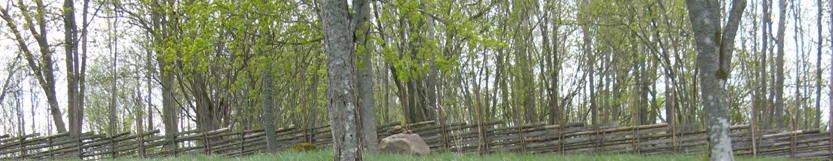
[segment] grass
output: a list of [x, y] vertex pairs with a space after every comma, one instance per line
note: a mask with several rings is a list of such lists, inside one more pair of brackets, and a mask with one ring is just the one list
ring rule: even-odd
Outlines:
[[[627, 154], [601, 154], [597, 155], [585, 154], [572, 154], [568, 155], [546, 154], [521, 154], [509, 153], [485, 155], [464, 155], [453, 153], [435, 153], [425, 156], [398, 155], [396, 154], [380, 154], [366, 155], [365, 160], [372, 161], [702, 161], [706, 159], [700, 155], [651, 155], [651, 156]], [[237, 158], [233, 158], [212, 156], [183, 156], [172, 158], [144, 159], [146, 160], [163, 161], [271, 161], [275, 160], [282, 161], [325, 161], [332, 160], [333, 151], [323, 151], [299, 152], [285, 152], [273, 154], [266, 154], [247, 156]], [[787, 161], [792, 160], [787, 158], [758, 158], [736, 157], [736, 161]], [[137, 160], [128, 158], [126, 159], [117, 159], [109, 161], [120, 161]]]

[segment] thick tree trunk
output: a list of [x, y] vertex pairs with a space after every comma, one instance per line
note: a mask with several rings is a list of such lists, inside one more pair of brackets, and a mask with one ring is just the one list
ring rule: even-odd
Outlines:
[[163, 13], [166, 13], [161, 3], [168, 3], [165, 1], [153, 0], [151, 3], [151, 14], [154, 31], [153, 33], [153, 42], [157, 49], [153, 52], [157, 53], [156, 57], [158, 72], [157, 70], [160, 82], [162, 97], [162, 116], [166, 140], [169, 140], [165, 144], [165, 150], [172, 150], [176, 148], [176, 144], [172, 141], [178, 132], [178, 117], [179, 111], [177, 107], [173, 93], [173, 86], [174, 78], [172, 73], [165, 70], [169, 65], [168, 61], [162, 54], [160, 47], [164, 46], [163, 41], [170, 31], [170, 23], [165, 20]]
[[[162, 109], [163, 123], [165, 127], [165, 131], [166, 139], [172, 141], [177, 134], [179, 129], [178, 126], [178, 119], [179, 111], [175, 103], [175, 99], [173, 94], [174, 90], [172, 85], [174, 80], [173, 73], [166, 72], [165, 69], [168, 65], [166, 61], [163, 56], [157, 56], [157, 58], [159, 69], [160, 83], [162, 90]], [[176, 145], [172, 142], [168, 144], [167, 143], [165, 149], [170, 150], [175, 149]]]
[[263, 75], [261, 87], [262, 91], [261, 93], [262, 97], [263, 118], [263, 122], [266, 139], [267, 153], [274, 153], [277, 149], [277, 143], [275, 131], [274, 117], [273, 106], [272, 87], [273, 77], [271, 73], [271, 65], [267, 65], [265, 69], [263, 69]]
[[[715, 48], [714, 39], [704, 38], [702, 41], [699, 35], [714, 35], [714, 30], [706, 31], [694, 32], [698, 35], [697, 48], [699, 53], [698, 58], [699, 69], [701, 70], [701, 84], [703, 103], [703, 108], [707, 110], [708, 119], [707, 122], [709, 135], [708, 136], [710, 142], [709, 147], [711, 160], [730, 160], [732, 157], [731, 143], [728, 130], [729, 122], [726, 114], [728, 111], [726, 105], [724, 89], [725, 81], [716, 77], [717, 69], [715, 65], [707, 65], [710, 64], [716, 64], [718, 57]], [[701, 47], [701, 46], [713, 45], [711, 47]], [[693, 17], [691, 21], [696, 21]], [[702, 22], [692, 22], [693, 24]], [[694, 28], [699, 28], [697, 24]], [[696, 16], [692, 13], [691, 17]], [[714, 19], [719, 17], [710, 17]], [[690, 3], [689, 8], [692, 8]], [[714, 27], [712, 26], [704, 26], [707, 27]]]
[[357, 98], [356, 81], [354, 66], [355, 66], [353, 43], [353, 32], [348, 28], [350, 21], [348, 11], [348, 5], [346, 0], [325, 0], [321, 8], [324, 13], [321, 18], [324, 29], [326, 58], [327, 62], [328, 83], [327, 96], [329, 104], [329, 108], [330, 122], [332, 130], [334, 153], [334, 160], [341, 161], [346, 161], [361, 160], [361, 152], [357, 126], [357, 107], [356, 102]]
[[761, 122], [762, 124], [760, 125], [762, 129], [768, 129], [772, 127], [772, 118], [770, 114], [773, 108], [769, 102], [771, 97], [767, 96], [772, 94], [768, 88], [769, 84], [767, 80], [768, 76], [767, 69], [768, 62], [767, 57], [767, 53], [769, 50], [769, 44], [770, 39], [769, 32], [771, 29], [771, 19], [769, 5], [769, 1], [762, 1], [763, 18], [762, 25], [762, 45], [761, 56], [759, 64], [760, 70], [760, 88], [761, 98], [760, 102], [761, 106], [761, 113], [760, 117], [762, 117]]
[[[597, 108], [595, 88], [596, 84], [595, 78], [595, 74], [596, 66], [595, 68], [596, 61], [596, 57], [593, 53], [591, 47], [592, 42], [590, 26], [592, 24], [582, 24], [581, 28], [583, 36], [582, 35], [583, 42], [582, 46], [582, 50], [584, 54], [587, 58], [588, 67], [587, 72], [589, 72], [589, 81], [590, 99], [591, 121], [592, 125], [598, 125], [598, 110]], [[590, 0], [582, 0], [581, 3], [583, 19], [587, 21], [593, 21], [589, 19], [590, 9], [588, 8], [590, 4]]]
[[110, 136], [112, 136], [116, 134], [116, 130], [118, 125], [117, 122], [119, 122], [117, 116], [117, 91], [118, 93], [117, 84], [117, 63], [116, 59], [118, 55], [116, 50], [113, 50], [113, 62], [111, 72], [112, 82], [110, 90], [109, 111], [108, 109], [109, 115], [109, 130]]
[[[87, 49], [87, 42], [88, 25], [83, 23], [81, 34], [83, 35], [81, 43], [82, 43], [82, 49], [79, 61], [78, 58], [77, 43], [76, 45], [74, 54], [76, 58], [75, 62], [73, 65], [76, 70], [75, 74], [77, 75], [76, 80], [77, 85], [78, 83], [78, 93], [75, 98], [75, 102], [78, 108], [77, 112], [80, 120], [76, 120], [81, 124], [83, 117], [85, 103], [86, 79], [86, 71]], [[84, 0], [82, 13], [83, 17], [82, 22], [87, 22], [88, 15], [89, 0]], [[78, 64], [80, 60], [80, 65]]]
[[146, 69], [145, 73], [146, 75], [147, 97], [146, 101], [147, 109], [147, 129], [150, 130], [154, 130], [154, 126], [153, 119], [154, 118], [153, 111], [153, 104], [152, 97], [153, 99], [152, 72], [155, 70], [152, 65], [152, 57], [153, 57], [152, 53], [153, 49], [147, 49], [146, 62]]
[[[317, 102], [318, 94], [319, 77], [317, 74], [315, 74], [310, 77], [311, 87], [308, 88], [308, 92], [314, 101], [309, 102], [312, 104], [308, 107], [318, 107], [318, 100]], [[316, 126], [316, 121], [318, 116], [318, 112], [317, 108], [309, 108], [306, 115], [305, 125], [305, 129], [310, 129]], [[306, 141], [309, 143], [315, 143], [315, 139], [314, 141], [315, 136], [313, 135], [308, 135]]]
[[721, 4], [716, 0], [688, 0], [687, 3], [690, 18], [695, 37], [696, 47], [698, 53], [697, 62], [700, 73], [703, 107], [707, 112], [707, 126], [709, 145], [709, 152], [710, 160], [725, 161], [734, 161], [729, 128], [728, 109], [726, 101], [724, 88], [730, 72], [730, 68], [724, 68], [731, 64], [731, 49], [733, 45], [734, 38], [741, 15], [746, 4], [746, 0], [733, 0], [729, 21], [725, 27], [725, 31], [721, 31], [719, 9]]
[[369, 36], [372, 24], [367, 23], [370, 16], [370, 4], [364, 0], [353, 0], [353, 7], [356, 18], [353, 23], [354, 26], [353, 33], [357, 33], [355, 43], [362, 53], [358, 56], [361, 60], [362, 67], [357, 67], [358, 71], [357, 73], [359, 96], [359, 111], [361, 127], [361, 139], [363, 148], [369, 151], [374, 152], [378, 151], [378, 142], [376, 130], [375, 105], [375, 102], [373, 90], [374, 84], [373, 79], [373, 73], [372, 52], [373, 48], [369, 42], [370, 41]]
[[199, 73], [192, 73], [193, 78], [190, 82], [191, 86], [191, 93], [193, 94], [194, 100], [196, 103], [196, 115], [197, 127], [201, 132], [205, 132], [217, 129], [219, 128], [219, 124], [218, 120], [222, 119], [217, 117], [216, 109], [215, 105], [210, 98], [208, 91], [208, 87], [207, 82], [203, 74]]
[[779, 0], [779, 6], [780, 10], [778, 31], [776, 39], [778, 45], [777, 50], [777, 54], [775, 59], [776, 63], [775, 84], [774, 86], [775, 90], [775, 105], [774, 109], [775, 115], [775, 125], [776, 129], [781, 129], [785, 127], [784, 122], [784, 83], [785, 79], [784, 64], [785, 63], [784, 56], [784, 50], [786, 22], [786, 10], [787, 12], [786, 4], [787, 6], [786, 0]]
[[76, 64], [78, 61], [77, 30], [75, 19], [74, 4], [72, 0], [64, 0], [63, 5], [62, 17], [64, 24], [64, 33], [65, 37], [64, 42], [64, 47], [66, 55], [67, 86], [68, 118], [70, 125], [70, 134], [73, 136], [78, 136], [81, 132], [83, 116], [83, 107], [80, 106], [83, 99], [78, 99], [79, 95], [79, 70]]
[[649, 112], [650, 104], [648, 96], [649, 94], [649, 89], [648, 74], [647, 70], [648, 66], [646, 58], [641, 58], [639, 68], [639, 88], [640, 92], [639, 93], [640, 101], [639, 106], [637, 106], [639, 112], [638, 116], [640, 120], [638, 125], [645, 125], [650, 124], [649, 119]]

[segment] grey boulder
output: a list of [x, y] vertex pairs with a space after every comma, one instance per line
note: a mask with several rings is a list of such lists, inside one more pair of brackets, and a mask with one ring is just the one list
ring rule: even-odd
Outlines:
[[430, 153], [430, 149], [423, 139], [417, 134], [413, 134], [399, 133], [400, 134], [395, 134], [382, 139], [380, 145], [380, 151], [385, 152], [403, 154], [412, 154], [427, 155]]

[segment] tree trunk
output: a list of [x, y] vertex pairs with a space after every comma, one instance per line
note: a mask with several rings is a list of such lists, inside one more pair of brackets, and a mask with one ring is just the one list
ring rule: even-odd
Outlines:
[[640, 58], [639, 62], [641, 62], [639, 66], [639, 80], [639, 98], [640, 102], [637, 107], [639, 112], [638, 116], [640, 120], [638, 125], [645, 125], [650, 124], [649, 119], [649, 113], [650, 103], [648, 98], [649, 94], [648, 70], [647, 69], [649, 65], [646, 59], [648, 58]]
[[772, 97], [768, 96], [773, 94], [768, 87], [769, 83], [767, 78], [768, 78], [767, 68], [768, 62], [767, 58], [769, 49], [769, 44], [770, 39], [769, 32], [771, 29], [771, 17], [770, 12], [769, 1], [764, 0], [766, 1], [762, 1], [763, 18], [762, 25], [762, 41], [761, 58], [759, 63], [760, 71], [760, 78], [761, 82], [760, 87], [761, 98], [760, 102], [761, 106], [760, 112], [761, 110], [762, 123], [764, 123], [760, 125], [762, 129], [768, 129], [772, 127], [772, 118], [770, 114], [773, 108], [770, 103]]
[[152, 61], [154, 61], [150, 58], [153, 57], [152, 52], [153, 49], [147, 49], [146, 47], [147, 52], [146, 59], [146, 67], [145, 65], [146, 70], [145, 72], [146, 76], [147, 96], [146, 104], [147, 106], [147, 129], [150, 130], [154, 130], [153, 119], [153, 103], [152, 99], [153, 97], [153, 93], [152, 88], [153, 90], [152, 81], [152, 73], [154, 69], [152, 65]]
[[378, 144], [375, 113], [375, 102], [373, 90], [374, 84], [373, 79], [373, 65], [372, 61], [373, 47], [369, 42], [370, 41], [369, 36], [372, 24], [367, 23], [370, 16], [370, 4], [365, 0], [353, 0], [354, 12], [356, 14], [356, 18], [353, 23], [354, 26], [353, 33], [358, 33], [354, 41], [359, 48], [358, 52], [363, 52], [358, 57], [360, 58], [362, 67], [358, 68], [357, 76], [358, 80], [359, 100], [359, 117], [361, 125], [361, 137], [362, 145], [367, 151], [374, 152], [378, 151]]
[[822, 27], [823, 8], [823, 4], [822, 0], [817, 0], [818, 8], [817, 27], [818, 41], [817, 52], [817, 56], [816, 67], [817, 65], [816, 74], [816, 87], [815, 118], [813, 123], [812, 128], [820, 128], [821, 112], [821, 106], [820, 102], [821, 98], [822, 80], [822, 60], [821, 62], [823, 42]]
[[[274, 153], [277, 149], [277, 143], [275, 131], [274, 117], [273, 106], [272, 87], [273, 77], [270, 70], [272, 69], [271, 65], [266, 65], [266, 69], [263, 69], [263, 75], [261, 87], [262, 91], [261, 93], [262, 97], [263, 118], [263, 122], [266, 139], [267, 150], [265, 151], [268, 153]], [[271, 64], [271, 62], [266, 62], [267, 64]], [[264, 56], [269, 57], [265, 53]]]
[[[833, 138], [833, 103], [830, 103], [828, 111], [829, 112], [828, 123], [829, 137]], [[829, 96], [829, 102], [833, 102], [833, 79], [830, 79], [829, 90], [830, 91]], [[828, 144], [830, 149], [833, 150], [833, 139], [832, 139], [831, 139]], [[833, 22], [833, 10], [828, 13], [832, 16], [828, 16], [830, 17], [830, 21]], [[828, 29], [830, 33], [833, 33], [833, 25], [829, 25]], [[828, 69], [833, 69], [833, 59], [831, 59], [830, 68]], [[829, 6], [833, 7], [833, 1], [829, 1]], [[833, 39], [831, 39], [831, 49], [833, 49]], [[833, 71], [830, 72], [831, 78], [833, 78]]]
[[673, 127], [674, 126], [676, 126], [675, 117], [675, 112], [673, 108], [674, 108], [675, 100], [674, 92], [675, 88], [670, 84], [673, 84], [668, 82], [672, 81], [666, 75], [665, 92], [665, 98], [664, 96], [665, 101], [665, 105], [666, 111], [665, 109], [666, 117], [666, 123]]
[[75, 19], [74, 4], [72, 0], [64, 0], [62, 16], [64, 23], [64, 36], [65, 34], [64, 44], [66, 56], [67, 86], [68, 117], [70, 124], [70, 134], [73, 136], [78, 136], [81, 132], [83, 116], [83, 107], [80, 106], [83, 99], [79, 99], [79, 76], [78, 61], [77, 30]]
[[688, 0], [687, 3], [690, 18], [695, 37], [696, 48], [698, 53], [697, 62], [700, 72], [703, 107], [707, 112], [708, 119], [706, 123], [708, 131], [709, 151], [710, 160], [717, 160], [721, 161], [734, 160], [729, 129], [728, 109], [726, 101], [724, 88], [730, 72], [730, 68], [724, 68], [731, 64], [731, 50], [741, 15], [746, 4], [746, 0], [733, 0], [730, 16], [724, 31], [720, 31], [720, 5], [717, 0]]
[[219, 129], [220, 125], [219, 121], [223, 119], [217, 113], [218, 109], [217, 105], [211, 100], [208, 87], [207, 80], [203, 74], [204, 73], [192, 73], [192, 80], [190, 81], [191, 89], [196, 105], [196, 113], [197, 127], [201, 132], [205, 132], [214, 130]]
[[[76, 47], [74, 55], [75, 55], [76, 59], [74, 66], [77, 72], [75, 74], [77, 75], [76, 80], [77, 85], [78, 83], [78, 93], [75, 98], [75, 101], [78, 108], [77, 112], [80, 120], [76, 120], [81, 124], [83, 117], [84, 109], [85, 105], [86, 77], [86, 71], [87, 49], [87, 42], [88, 24], [86, 24], [87, 20], [88, 8], [90, 0], [84, 0], [83, 7], [83, 15], [82, 24], [84, 24], [82, 27], [82, 48], [80, 60], [78, 58], [77, 44], [75, 45]], [[80, 68], [79, 66], [79, 62], [80, 61]]]
[[[583, 36], [582, 37], [583, 39], [582, 50], [584, 54], [588, 59], [587, 61], [589, 68], [588, 66], [587, 72], [589, 72], [589, 80], [590, 100], [591, 120], [592, 125], [598, 125], [598, 113], [596, 101], [595, 89], [596, 83], [595, 78], [595, 74], [596, 66], [595, 68], [596, 61], [595, 56], [592, 51], [591, 46], [592, 42], [590, 26], [592, 24], [582, 24], [581, 28]], [[589, 15], [591, 11], [589, 10], [590, 0], [581, 0], [581, 6], [582, 10], [581, 12], [585, 21], [592, 21]]]
[[163, 2], [167, 7], [167, 1], [152, 0], [151, 5], [151, 14], [154, 31], [153, 33], [153, 43], [156, 48], [154, 52], [157, 54], [156, 57], [158, 72], [157, 72], [160, 82], [162, 97], [162, 116], [166, 140], [169, 140], [165, 144], [165, 150], [172, 150], [176, 148], [176, 144], [173, 140], [179, 129], [178, 117], [179, 111], [177, 106], [174, 101], [175, 101], [173, 93], [173, 86], [174, 78], [172, 73], [165, 70], [170, 64], [162, 54], [163, 52], [161, 47], [165, 46], [164, 41], [171, 29], [171, 23], [166, 20], [167, 15], [162, 15], [166, 12], [163, 7]]
[[[157, 56], [158, 65], [159, 71], [158, 73], [161, 78], [160, 83], [162, 90], [162, 109], [163, 123], [165, 127], [165, 134], [167, 139], [172, 141], [178, 132], [178, 119], [179, 111], [177, 106], [174, 101], [175, 99], [173, 94], [174, 90], [172, 85], [174, 80], [173, 73], [166, 72], [165, 68], [169, 66], [163, 56]], [[176, 144], [166, 144], [166, 149], [171, 150], [175, 148]]]
[[[310, 81], [312, 85], [308, 89], [308, 93], [312, 93], [310, 95], [314, 101], [309, 102], [311, 103], [310, 107], [313, 107], [308, 110], [307, 115], [305, 122], [306, 129], [310, 129], [316, 126], [316, 122], [318, 115], [318, 111], [316, 107], [318, 107], [318, 97], [319, 75], [315, 74], [313, 74]], [[307, 141], [309, 143], [315, 143], [315, 139], [314, 141], [315, 136], [313, 135], [309, 135]]]
[[[117, 107], [117, 95], [118, 91], [117, 86], [118, 81], [117, 74], [118, 71], [117, 66], [118, 50], [117, 45], [118, 47], [115, 29], [119, 26], [117, 24], [119, 19], [115, 18], [111, 25], [112, 25], [110, 29], [115, 32], [110, 33], [109, 41], [108, 44], [113, 57], [112, 58], [113, 63], [111, 67], [111, 76], [112, 82], [110, 92], [110, 99], [109, 104], [110, 102], [108, 113], [109, 111], [109, 132], [110, 136], [116, 135], [118, 127]], [[115, 3], [114, 2], [112, 7], [116, 8]], [[73, 131], [73, 126], [72, 124], [70, 130]], [[116, 13], [114, 17], [118, 17]]]
[[786, 10], [787, 12], [786, 4], [786, 0], [779, 0], [779, 6], [780, 10], [778, 31], [776, 39], [778, 45], [777, 50], [777, 54], [775, 59], [776, 63], [775, 84], [774, 86], [775, 90], [775, 104], [774, 109], [775, 125], [776, 129], [782, 129], [785, 127], [784, 122], [784, 82], [785, 78], [784, 65], [784, 46], [785, 41], [784, 39], [785, 35], [786, 23]]
[[350, 21], [348, 11], [348, 5], [346, 0], [327, 0], [323, 2], [322, 10], [324, 13], [321, 18], [324, 29], [326, 58], [327, 62], [328, 83], [327, 96], [329, 104], [329, 108], [330, 122], [332, 130], [334, 153], [334, 160], [340, 161], [355, 160], [362, 160], [359, 139], [357, 135], [358, 128], [356, 102], [357, 96], [356, 85], [354, 53], [353, 44], [353, 32], [348, 28]]

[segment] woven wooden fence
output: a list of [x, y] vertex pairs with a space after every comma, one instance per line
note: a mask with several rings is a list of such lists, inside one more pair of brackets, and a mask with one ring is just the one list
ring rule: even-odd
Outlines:
[[[516, 126], [501, 122], [485, 122], [479, 129], [476, 124], [458, 123], [437, 124], [429, 121], [400, 126], [422, 136], [432, 151], [447, 151], [461, 153], [502, 153], [506, 152], [529, 153], [627, 153], [651, 155], [656, 154], [701, 154], [707, 150], [706, 132], [698, 126], [660, 124], [624, 127], [619, 127], [617, 122], [588, 127], [578, 123], [559, 125], [548, 125], [541, 123]], [[181, 155], [201, 154], [233, 157], [261, 153], [266, 147], [264, 130], [236, 131], [226, 128], [206, 132], [188, 131], [182, 132], [170, 138], [160, 134], [158, 130], [138, 134], [124, 133], [110, 136], [88, 133], [83, 134], [79, 137], [71, 137], [66, 134], [43, 136], [36, 134], [18, 136], [0, 135], [0, 160], [39, 159], [97, 159], [130, 157], [139, 158], [173, 157]], [[754, 138], [748, 125], [731, 126], [731, 134], [735, 156], [765, 156], [786, 157], [800, 159], [828, 159], [833, 158], [831, 154], [831, 134], [817, 130], [777, 131], [756, 131]], [[289, 126], [275, 129], [279, 150], [290, 148], [294, 144], [308, 142], [322, 148], [329, 148], [333, 140], [328, 126], [305, 129]], [[400, 130], [394, 129], [399, 123], [379, 125], [377, 133], [380, 139]]]

